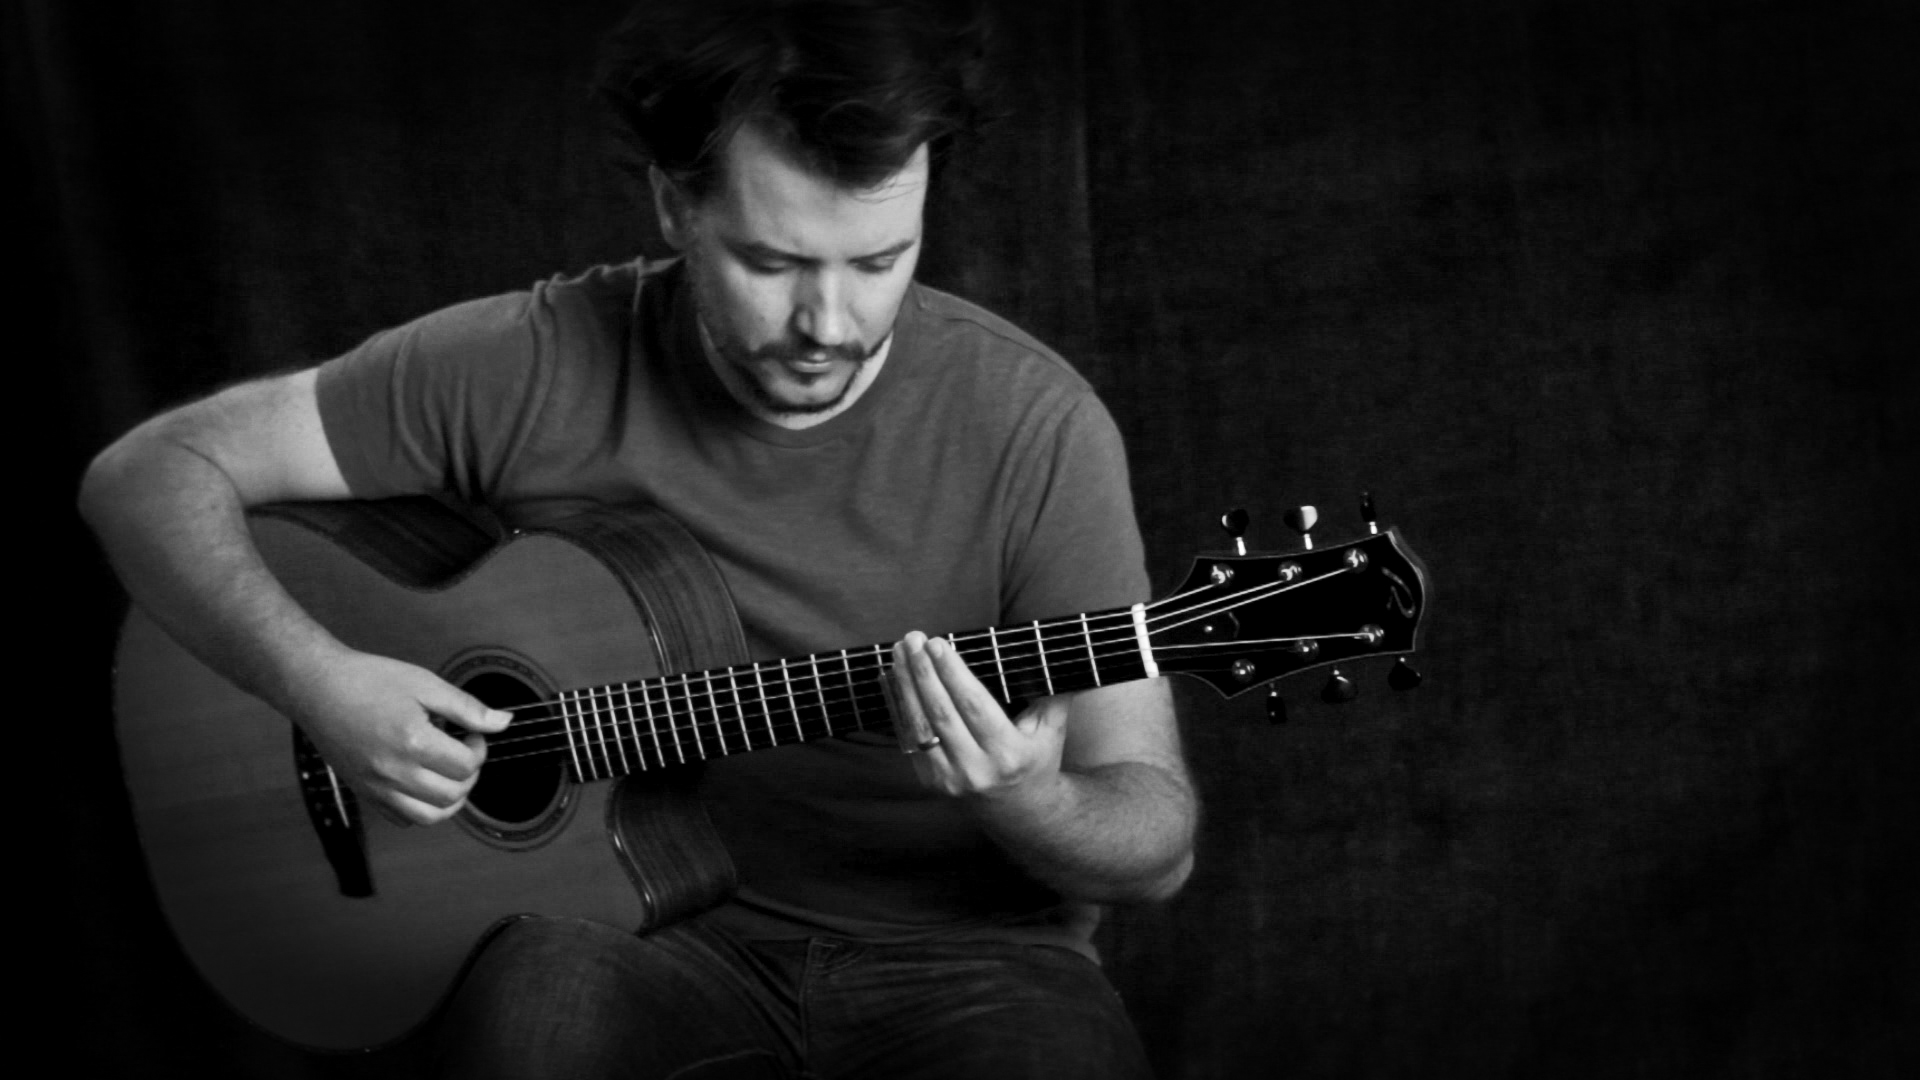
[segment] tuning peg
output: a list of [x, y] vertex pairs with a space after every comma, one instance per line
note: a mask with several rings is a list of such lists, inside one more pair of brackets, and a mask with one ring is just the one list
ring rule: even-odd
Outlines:
[[1352, 701], [1357, 695], [1358, 691], [1354, 683], [1335, 668], [1321, 691], [1322, 700], [1331, 704], [1341, 704]]
[[1315, 507], [1308, 505], [1288, 509], [1283, 516], [1285, 523], [1295, 531], [1301, 534], [1304, 548], [1312, 550], [1310, 531], [1317, 522], [1317, 511]]
[[1249, 523], [1249, 514], [1244, 508], [1234, 507], [1221, 516], [1220, 525], [1233, 539], [1236, 555], [1244, 555], [1248, 552], [1243, 538]]
[[1423, 679], [1422, 674], [1410, 664], [1403, 655], [1390, 670], [1388, 677], [1389, 686], [1396, 691], [1407, 691], [1419, 686]]
[[1373, 499], [1370, 491], [1363, 491], [1361, 495], [1361, 509], [1362, 517], [1368, 528], [1371, 535], [1379, 532]]
[[1270, 724], [1279, 725], [1287, 723], [1289, 719], [1287, 707], [1284, 699], [1276, 688], [1270, 690], [1266, 703], [1266, 715]]

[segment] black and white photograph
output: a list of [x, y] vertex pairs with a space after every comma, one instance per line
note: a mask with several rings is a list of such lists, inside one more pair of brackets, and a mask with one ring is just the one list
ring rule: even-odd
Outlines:
[[1920, 9], [1892, 0], [486, 0], [80, 3], [14, 0], [3, 8], [17, 435], [30, 495], [16, 560], [14, 817], [19, 1069], [82, 1077], [746, 1080], [1892, 1079], [1920, 1075], [1920, 889], [1920, 573]]

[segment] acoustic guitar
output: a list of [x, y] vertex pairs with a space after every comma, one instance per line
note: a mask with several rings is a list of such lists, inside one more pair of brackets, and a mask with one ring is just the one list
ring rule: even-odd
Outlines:
[[[720, 573], [688, 533], [658, 510], [590, 511], [558, 526], [498, 537], [428, 499], [268, 506], [249, 516], [263, 558], [303, 607], [348, 646], [417, 663], [517, 718], [489, 741], [489, 759], [463, 813], [434, 828], [402, 828], [362, 808], [298, 728], [194, 659], [136, 607], [122, 629], [115, 675], [117, 732], [140, 840], [163, 911], [192, 961], [225, 1001], [267, 1032], [316, 1049], [354, 1049], [393, 1041], [432, 1014], [488, 934], [520, 914], [570, 915], [644, 932], [720, 903], [734, 887], [733, 867], [691, 789], [700, 761], [891, 724], [882, 690], [891, 645], [861, 645], [775, 661], [750, 661]], [[1173, 672], [1198, 677], [1229, 696], [1303, 669], [1413, 651], [1428, 589], [1424, 568], [1391, 528], [1346, 544], [1292, 553], [1203, 556], [1181, 589], [1154, 603], [951, 635], [950, 640], [982, 682], [1007, 703]]]

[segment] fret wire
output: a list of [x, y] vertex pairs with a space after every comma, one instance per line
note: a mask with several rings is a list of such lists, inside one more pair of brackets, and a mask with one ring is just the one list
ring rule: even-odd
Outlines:
[[573, 762], [576, 777], [584, 781], [592, 778], [582, 769], [579, 755], [575, 745], [573, 729], [568, 717], [567, 707], [569, 698], [566, 692], [562, 692], [559, 699], [563, 732], [566, 734], [569, 752]]
[[620, 684], [620, 696], [626, 715], [627, 724], [635, 747], [635, 755], [643, 772], [649, 767], [644, 752], [644, 743], [641, 736], [631, 697], [631, 682]]
[[855, 686], [850, 658], [849, 649], [842, 648], [841, 653], [844, 673], [849, 693], [848, 701], [852, 704], [853, 718], [855, 727], [860, 730], [866, 730], [859, 708], [857, 690]]
[[801, 713], [793, 686], [793, 682], [788, 660], [783, 657], [780, 661], [781, 671], [781, 681], [786, 690], [785, 697], [792, 711], [792, 721], [796, 734], [796, 741], [802, 742], [806, 741], [806, 736], [801, 720]]
[[[701, 759], [706, 760], [708, 756], [705, 736], [701, 733], [697, 706], [694, 701], [691, 680], [692, 673], [682, 673], [681, 680], [688, 711], [687, 717], [695, 748]], [[724, 738], [721, 742], [722, 753], [724, 753]]]
[[590, 771], [590, 779], [600, 779], [601, 765], [594, 757], [594, 745], [596, 737], [589, 726], [593, 723], [582, 691], [575, 691], [572, 698], [575, 716], [578, 722], [577, 729], [580, 738], [581, 754]]
[[1002, 701], [1011, 700], [1013, 695], [1008, 684], [1006, 674], [997, 639], [997, 634], [995, 628], [989, 627], [987, 631], [994, 664], [1003, 690]]
[[1100, 687], [1102, 683], [1089, 626], [1087, 614], [1082, 613], [1079, 618], [1082, 634], [1089, 660], [1090, 670], [1094, 679], [1095, 686]]
[[585, 691], [576, 689], [571, 696], [574, 712], [577, 719], [583, 757], [591, 771], [591, 779], [599, 779], [600, 766], [594, 755], [594, 746], [591, 731], [592, 719], [584, 699]]
[[653, 742], [659, 766], [664, 769], [669, 764], [660, 735], [658, 725], [655, 718], [647, 679], [638, 683], [642, 699], [642, 706], [645, 712], [648, 732]]
[[[734, 752], [728, 745], [725, 738], [725, 722], [718, 696], [715, 678], [709, 674], [702, 677], [709, 701], [709, 712], [713, 715], [711, 724], [715, 737], [719, 743], [721, 755], [728, 755]], [[695, 724], [700, 723], [696, 717]]]
[[[643, 679], [630, 684], [629, 697], [629, 713], [633, 712], [631, 701], [631, 688], [638, 687], [641, 697], [641, 707], [645, 714], [646, 736], [651, 738], [655, 753], [655, 761], [660, 768], [665, 768], [669, 764], [654, 721], [648, 689], [648, 680]], [[646, 761], [645, 742], [639, 730], [639, 717], [635, 716], [636, 740], [640, 743], [643, 765]]]
[[[675, 720], [671, 705], [670, 690], [670, 682], [666, 679], [660, 680], [661, 698], [661, 710], [665, 715], [668, 725], [667, 729], [672, 738], [679, 764], [687, 764], [685, 748], [680, 736], [680, 729]], [[651, 713], [651, 705], [649, 702], [650, 723], [654, 722]], [[656, 725], [655, 730], [656, 741], [658, 739], [658, 729]]]
[[[617, 710], [607, 707], [603, 710], [607, 718], [607, 726], [611, 734], [614, 750], [619, 754], [619, 764], [615, 775], [622, 776], [630, 774], [632, 770], [627, 759], [620, 730]], [[593, 697], [596, 702], [601, 701], [603, 694], [610, 702], [612, 691], [610, 687], [600, 687], [595, 689]], [[596, 704], [597, 709], [603, 708]], [[612, 768], [610, 756], [609, 763]]]
[[876, 644], [872, 646], [875, 677], [872, 684], [877, 688], [881, 701], [881, 711], [884, 723], [890, 724], [893, 719], [887, 695], [887, 681], [890, 677], [891, 667], [888, 659], [891, 655], [890, 648]]
[[753, 669], [771, 745], [776, 746], [780, 744], [773, 725], [773, 719], [764, 681], [762, 677], [760, 664], [757, 660], [753, 665]]
[[737, 680], [737, 669], [733, 667], [726, 668], [728, 681], [736, 712], [736, 720], [740, 728], [742, 738], [747, 750], [751, 751], [753, 748]]
[[595, 739], [599, 744], [601, 755], [606, 765], [606, 771], [609, 776], [622, 775], [613, 765], [612, 753], [607, 744], [606, 725], [601, 718], [598, 706], [593, 704], [597, 699], [594, 691], [589, 690], [587, 699], [590, 705], [594, 710], [594, 725]]
[[1055, 692], [1047, 659], [1045, 646], [1040, 627], [1040, 620], [1036, 619], [1033, 623], [1035, 642], [1042, 673], [1046, 683], [1048, 696], [1053, 696]]
[[834, 733], [831, 713], [828, 708], [824, 693], [824, 684], [820, 672], [818, 660], [818, 654], [812, 654], [808, 658], [813, 674], [815, 691], [822, 714], [825, 727], [825, 735], [830, 736]]

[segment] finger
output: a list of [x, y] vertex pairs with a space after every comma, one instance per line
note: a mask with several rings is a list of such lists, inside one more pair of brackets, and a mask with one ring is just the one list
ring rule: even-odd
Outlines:
[[436, 806], [397, 791], [389, 791], [380, 806], [390, 819], [401, 825], [432, 825], [452, 817], [464, 804], [464, 800], [447, 807]]
[[909, 754], [921, 753], [923, 745], [932, 740], [933, 731], [918, 693], [913, 686], [913, 654], [924, 645], [925, 636], [915, 631], [894, 646], [893, 661], [888, 682], [890, 695], [895, 706], [895, 733], [902, 752]]
[[[483, 750], [428, 723], [422, 723], [408, 732], [404, 748], [404, 760], [452, 781], [468, 781], [476, 774], [484, 757]], [[476, 735], [465, 739], [478, 739]]]
[[1064, 695], [1037, 699], [1014, 720], [1015, 726], [1028, 736], [1052, 736], [1057, 729], [1063, 729], [1070, 712], [1070, 699]]
[[942, 639], [933, 638], [910, 657], [913, 690], [918, 694], [932, 736], [938, 737], [951, 754], [964, 756], [977, 749], [976, 741], [962, 716], [940, 671], [940, 653], [952, 657], [951, 645]]
[[471, 731], [485, 733], [496, 733], [504, 730], [513, 719], [513, 715], [507, 711], [490, 708], [473, 696], [435, 677], [420, 698], [421, 704], [435, 715]]
[[369, 784], [376, 789], [442, 809], [452, 806], [463, 800], [478, 776], [477, 772], [465, 778], [451, 778], [424, 766], [397, 760], [375, 769]]
[[984, 746], [1003, 736], [1010, 722], [999, 703], [972, 672], [948, 641], [936, 639], [929, 643], [926, 651], [949, 707], [956, 720], [955, 726], [966, 731], [971, 741]]
[[[484, 737], [478, 734], [468, 734], [459, 739], [475, 755], [479, 764], [484, 765], [487, 754], [487, 743]], [[466, 782], [470, 784], [477, 779], [477, 773]]]

